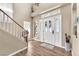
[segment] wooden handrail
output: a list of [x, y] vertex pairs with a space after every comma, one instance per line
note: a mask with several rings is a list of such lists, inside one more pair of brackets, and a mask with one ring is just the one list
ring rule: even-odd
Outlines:
[[0, 10], [2, 12], [14, 22], [20, 27], [23, 29], [25, 29], [19, 24], [12, 18], [6, 13], [1, 9]]

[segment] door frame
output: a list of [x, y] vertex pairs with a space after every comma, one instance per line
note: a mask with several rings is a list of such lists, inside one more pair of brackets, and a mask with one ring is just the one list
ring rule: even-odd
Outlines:
[[[61, 16], [60, 23], [60, 32], [61, 30], [60, 34], [61, 38], [60, 36], [61, 42], [61, 46], [57, 46], [63, 48], [64, 48], [62, 45], [62, 15], [60, 13], [58, 14], [57, 14], [50, 16], [52, 21], [52, 17], [54, 17], [58, 15], [60, 15]], [[43, 43], [45, 39], [44, 38], [44, 28], [43, 31]], [[55, 42], [54, 40], [54, 44], [51, 45], [55, 45], [56, 47]], [[45, 21], [45, 19], [42, 20]], [[48, 17], [47, 16], [47, 18], [48, 18]], [[55, 37], [54, 38], [55, 40]]]

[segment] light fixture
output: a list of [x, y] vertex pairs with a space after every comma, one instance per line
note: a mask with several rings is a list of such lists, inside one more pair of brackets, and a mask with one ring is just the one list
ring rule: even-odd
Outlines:
[[36, 6], [39, 6], [39, 3], [35, 3]]

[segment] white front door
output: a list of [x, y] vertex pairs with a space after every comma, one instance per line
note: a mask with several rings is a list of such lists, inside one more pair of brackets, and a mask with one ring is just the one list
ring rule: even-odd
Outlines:
[[62, 33], [61, 30], [61, 15], [56, 15], [54, 18], [55, 22], [54, 20], [54, 32], [55, 42], [55, 46], [61, 47], [62, 46], [61, 42], [62, 44], [61, 33]]
[[49, 18], [44, 19], [44, 42], [54, 45], [54, 33], [52, 33], [53, 31], [53, 23], [54, 22], [50, 21], [54, 19], [51, 17]]
[[57, 15], [55, 16], [46, 18], [39, 21], [40, 25], [40, 41], [44, 42], [57, 46], [61, 47], [62, 45], [61, 32], [62, 34], [61, 29], [61, 15]]

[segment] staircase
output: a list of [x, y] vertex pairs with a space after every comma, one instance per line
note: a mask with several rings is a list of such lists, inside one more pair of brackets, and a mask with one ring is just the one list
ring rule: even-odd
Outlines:
[[7, 14], [2, 10], [0, 8], [0, 55], [4, 56], [5, 55], [12, 55], [16, 53], [17, 51], [21, 51], [22, 49], [27, 48], [26, 44], [23, 39], [22, 36], [22, 31], [25, 29], [13, 19]]

